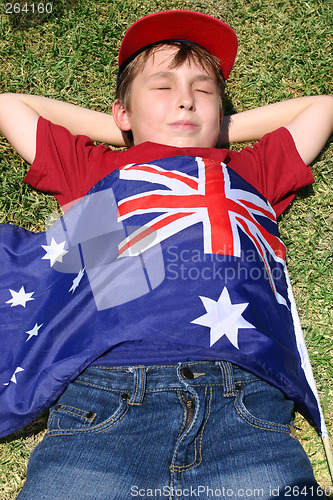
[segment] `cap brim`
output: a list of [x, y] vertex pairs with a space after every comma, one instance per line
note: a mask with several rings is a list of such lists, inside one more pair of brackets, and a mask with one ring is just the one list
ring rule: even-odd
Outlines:
[[182, 10], [176, 11], [167, 11], [151, 14], [135, 22], [127, 31], [122, 42], [119, 53], [118, 62], [120, 68], [124, 67], [134, 56], [146, 47], [159, 42], [169, 40], [184, 40], [198, 44], [204, 48], [219, 59], [222, 72], [225, 79], [227, 79], [233, 66], [237, 51], [237, 36], [230, 26], [223, 22], [209, 15], [197, 12]]

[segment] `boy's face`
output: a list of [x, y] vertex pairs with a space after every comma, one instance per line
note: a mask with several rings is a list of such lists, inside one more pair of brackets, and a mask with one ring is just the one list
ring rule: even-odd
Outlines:
[[219, 111], [220, 103], [216, 79], [215, 75], [209, 73], [193, 62], [186, 62], [178, 68], [169, 68], [171, 58], [177, 49], [173, 47], [163, 47], [155, 52], [147, 61], [143, 69], [134, 79], [131, 85], [130, 110], [125, 110], [119, 102], [114, 105], [113, 113], [117, 124], [121, 130], [132, 130], [135, 145], [148, 141], [179, 147], [215, 147], [219, 134], [222, 117]]

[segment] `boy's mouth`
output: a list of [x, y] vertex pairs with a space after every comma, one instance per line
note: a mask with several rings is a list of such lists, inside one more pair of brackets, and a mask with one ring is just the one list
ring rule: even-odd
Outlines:
[[172, 127], [184, 130], [194, 130], [199, 127], [197, 126], [199, 125], [194, 122], [189, 120], [179, 120], [168, 124]]

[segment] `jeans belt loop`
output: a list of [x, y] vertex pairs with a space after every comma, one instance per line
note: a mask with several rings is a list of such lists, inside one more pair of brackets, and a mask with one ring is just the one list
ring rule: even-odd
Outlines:
[[139, 367], [135, 367], [131, 370], [133, 373], [134, 379], [134, 383], [133, 392], [129, 401], [129, 404], [134, 405], [141, 405], [145, 394], [146, 386], [146, 368], [138, 366]]
[[224, 361], [217, 361], [216, 363], [220, 368], [222, 376], [223, 386], [223, 396], [228, 397], [233, 397], [235, 394], [235, 386], [233, 373], [233, 369], [232, 365], [228, 362]]

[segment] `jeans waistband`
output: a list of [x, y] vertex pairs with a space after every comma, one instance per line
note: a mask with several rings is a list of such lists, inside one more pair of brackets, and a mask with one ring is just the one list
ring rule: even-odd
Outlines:
[[244, 382], [256, 379], [256, 376], [228, 362], [222, 361], [203, 361], [201, 362], [181, 362], [176, 365], [158, 366], [137, 366], [115, 367], [104, 367], [92, 366], [86, 369], [77, 379], [78, 382], [100, 388], [106, 390], [111, 390], [129, 392], [131, 395], [130, 404], [140, 404], [146, 391], [157, 391], [175, 389], [191, 389], [191, 387], [218, 385], [222, 387], [223, 395], [227, 397], [234, 395], [238, 385]]

